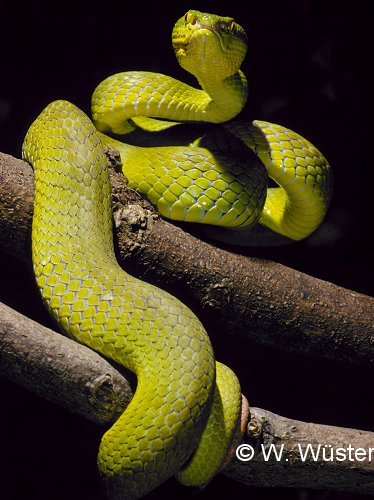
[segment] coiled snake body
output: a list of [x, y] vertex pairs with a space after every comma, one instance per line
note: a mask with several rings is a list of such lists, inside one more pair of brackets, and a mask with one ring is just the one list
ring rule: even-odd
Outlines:
[[[241, 408], [240, 387], [235, 375], [226, 367], [215, 362], [211, 345], [203, 326], [190, 310], [170, 294], [131, 276], [120, 268], [115, 258], [112, 239], [111, 200], [104, 145], [114, 141], [99, 133], [84, 113], [67, 101], [56, 101], [48, 106], [31, 126], [24, 141], [23, 156], [34, 166], [36, 191], [32, 237], [33, 262], [37, 283], [48, 309], [65, 333], [134, 371], [139, 379], [136, 394], [123, 415], [103, 437], [98, 456], [99, 469], [111, 498], [139, 498], [189, 462], [177, 475], [186, 484], [204, 484], [221, 468], [238, 424]], [[125, 173], [131, 186], [146, 194], [165, 217], [244, 228], [259, 220], [285, 236], [298, 240], [316, 228], [323, 218], [329, 199], [329, 167], [322, 155], [301, 136], [278, 126], [256, 121], [253, 125], [229, 124], [224, 131], [225, 143], [216, 137], [199, 140], [189, 146], [139, 149], [135, 146], [115, 144], [120, 149]], [[246, 34], [232, 19], [191, 11], [177, 22], [173, 34], [174, 47], [181, 65], [196, 75], [204, 90], [197, 90], [162, 75], [130, 72], [111, 77], [100, 85], [93, 95], [93, 118], [98, 129], [125, 132], [135, 124], [161, 129], [175, 124], [136, 119], [145, 115], [171, 120], [226, 121], [236, 115], [244, 105], [246, 97], [246, 81], [239, 69], [246, 50]], [[265, 167], [257, 160], [248, 168], [248, 150], [238, 137], [264, 160], [270, 173], [284, 186], [269, 191], [266, 202]], [[204, 429], [204, 434], [196, 455], [190, 460]]]

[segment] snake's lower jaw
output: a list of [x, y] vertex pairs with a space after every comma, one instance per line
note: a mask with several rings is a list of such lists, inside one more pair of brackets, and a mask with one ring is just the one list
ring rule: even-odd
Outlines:
[[201, 64], [204, 64], [207, 38], [211, 36], [212, 32], [206, 29], [198, 29], [200, 30], [191, 31], [184, 36], [173, 39], [173, 43], [175, 54], [180, 65], [187, 71], [195, 75], [197, 69], [202, 69]]

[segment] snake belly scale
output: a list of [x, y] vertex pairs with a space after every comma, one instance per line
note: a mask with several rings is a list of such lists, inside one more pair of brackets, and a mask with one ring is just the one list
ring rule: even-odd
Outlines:
[[[301, 239], [311, 233], [323, 220], [330, 198], [330, 169], [325, 159], [308, 141], [280, 126], [259, 122], [247, 124], [229, 122], [216, 136], [197, 139], [193, 144], [180, 148], [139, 148], [117, 142], [101, 133], [108, 130], [125, 133], [137, 126], [157, 131], [176, 126], [171, 120], [193, 120], [218, 123], [230, 120], [243, 108], [247, 95], [247, 84], [240, 67], [246, 51], [246, 33], [230, 18], [190, 11], [175, 24], [173, 35], [174, 50], [181, 65], [196, 76], [203, 90], [195, 89], [163, 75], [143, 72], [131, 72], [114, 75], [98, 86], [92, 100], [93, 124], [83, 112], [67, 101], [56, 101], [47, 106], [29, 129], [23, 145], [23, 157], [32, 164], [35, 172], [35, 201], [32, 235], [33, 264], [38, 288], [51, 315], [67, 335], [128, 368], [136, 374], [138, 383], [134, 398], [118, 421], [104, 435], [99, 449], [98, 464], [107, 494], [113, 499], [138, 499], [174, 474], [186, 485], [204, 485], [225, 464], [227, 452], [238, 429], [242, 400], [239, 381], [229, 368], [215, 361], [211, 343], [201, 323], [191, 311], [175, 297], [126, 273], [117, 263], [113, 247], [110, 185], [104, 151], [105, 144], [114, 144], [120, 151], [126, 176], [131, 186], [149, 197], [163, 215], [179, 220], [202, 222], [243, 229], [251, 226], [257, 221], [292, 239]], [[279, 183], [279, 188], [265, 189], [268, 173]], [[151, 121], [147, 116], [170, 121]]]

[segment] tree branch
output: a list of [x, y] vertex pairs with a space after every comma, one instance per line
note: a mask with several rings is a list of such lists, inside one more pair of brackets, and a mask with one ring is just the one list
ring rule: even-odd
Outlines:
[[[224, 469], [224, 474], [249, 485], [295, 487], [341, 490], [364, 493], [374, 493], [374, 465], [369, 456], [369, 451], [374, 442], [374, 433], [363, 431], [301, 422], [282, 417], [258, 408], [252, 408], [245, 439], [256, 451], [253, 459], [247, 462], [233, 461]], [[132, 397], [132, 377], [128, 372], [120, 373], [104, 359], [93, 351], [46, 328], [4, 305], [0, 304], [0, 373], [7, 378], [56, 403], [98, 424], [110, 424], [120, 415]], [[336, 460], [328, 461], [321, 456], [318, 460], [313, 460], [310, 455], [304, 462], [298, 446], [304, 450], [308, 443], [317, 449], [319, 444], [331, 445], [331, 449], [335, 450], [340, 447], [346, 450], [350, 444], [354, 449], [364, 449], [367, 454], [363, 460]], [[281, 460], [277, 461], [274, 453], [269, 461], [265, 461], [261, 445], [267, 450], [273, 443], [277, 453], [283, 452]]]
[[[251, 408], [251, 416], [245, 441], [254, 448], [254, 458], [248, 462], [239, 461], [237, 458], [226, 467], [224, 474], [246, 484], [261, 487], [283, 487], [329, 489], [372, 494], [374, 490], [374, 433], [338, 427], [303, 422], [283, 417], [259, 408]], [[271, 453], [272, 445], [275, 449], [276, 453]], [[270, 450], [270, 459], [266, 459]], [[310, 451], [312, 447], [315, 457]]]
[[99, 424], [108, 424], [117, 419], [132, 398], [133, 392], [131, 388], [134, 378], [129, 372], [124, 376], [99, 354], [33, 321], [0, 302], [0, 374], [44, 398]]
[[[199, 316], [203, 316], [206, 321], [219, 319], [226, 333], [249, 337], [258, 343], [270, 345], [286, 350], [321, 357], [358, 363], [373, 363], [374, 317], [374, 299], [298, 272], [280, 264], [262, 259], [246, 257], [214, 246], [185, 232], [180, 228], [158, 217], [150, 205], [126, 187], [124, 177], [111, 169], [111, 177], [116, 235], [122, 264], [143, 278], [160, 286], [190, 302]], [[0, 246], [7, 252], [23, 260], [31, 258], [29, 247], [33, 200], [33, 172], [25, 162], [0, 153]], [[110, 151], [109, 157], [113, 164], [117, 162], [115, 151]]]

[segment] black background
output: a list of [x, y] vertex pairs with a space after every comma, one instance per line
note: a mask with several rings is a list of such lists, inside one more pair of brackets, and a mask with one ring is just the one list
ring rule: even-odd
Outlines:
[[[335, 189], [332, 205], [324, 225], [309, 240], [281, 249], [264, 249], [255, 253], [318, 277], [373, 296], [373, 244], [371, 240], [372, 170], [372, 151], [368, 83], [370, 49], [369, 44], [369, 2], [293, 0], [258, 2], [177, 2], [173, 5], [162, 1], [148, 5], [143, 2], [55, 2], [32, 1], [24, 5], [0, 0], [0, 151], [19, 157], [22, 141], [28, 127], [44, 106], [55, 99], [68, 99], [89, 114], [91, 93], [98, 83], [110, 74], [127, 70], [145, 70], [161, 72], [194, 84], [193, 79], [178, 67], [169, 41], [173, 23], [190, 8], [232, 16], [247, 30], [249, 41], [248, 55], [242, 68], [249, 79], [250, 95], [241, 118], [266, 120], [285, 125], [310, 139], [327, 157], [334, 169]], [[0, 416], [0, 496], [6, 500], [33, 499], [103, 499], [95, 475], [96, 450], [103, 430], [5, 381], [1, 381], [2, 397]], [[215, 345], [217, 357], [228, 364], [237, 372], [251, 403], [291, 418], [372, 430], [373, 415], [372, 372], [363, 368], [304, 358], [253, 345], [250, 341], [224, 338], [224, 325], [207, 324], [208, 333], [221, 330]], [[23, 265], [3, 255], [0, 265], [0, 300], [34, 318], [49, 323], [35, 292], [30, 265]], [[359, 499], [360, 495], [292, 490], [250, 488], [218, 476], [198, 497], [209, 500], [218, 494], [241, 495], [260, 500], [277, 498], [298, 499]], [[192, 493], [171, 481], [151, 494], [149, 498], [192, 498]]]

